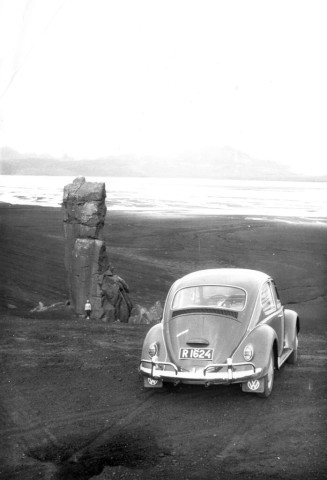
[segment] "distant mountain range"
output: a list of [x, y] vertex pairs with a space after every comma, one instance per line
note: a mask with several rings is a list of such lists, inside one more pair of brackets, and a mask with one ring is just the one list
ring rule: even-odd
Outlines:
[[179, 177], [256, 180], [300, 180], [327, 181], [327, 176], [319, 177], [310, 177], [294, 173], [287, 167], [276, 162], [254, 159], [244, 153], [228, 147], [217, 149], [209, 149], [196, 152], [187, 152], [175, 158], [156, 158], [148, 156], [141, 157], [132, 155], [118, 156], [111, 156], [89, 160], [76, 160], [66, 157], [60, 159], [45, 155], [22, 154], [8, 147], [0, 149], [0, 175], [42, 175], [89, 176], [150, 177]]

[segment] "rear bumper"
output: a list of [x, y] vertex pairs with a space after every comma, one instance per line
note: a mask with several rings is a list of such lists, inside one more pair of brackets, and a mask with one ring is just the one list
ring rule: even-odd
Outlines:
[[205, 385], [216, 384], [241, 383], [262, 377], [262, 368], [256, 368], [254, 364], [250, 362], [232, 363], [232, 359], [227, 359], [227, 363], [221, 364], [214, 364], [203, 367], [197, 367], [192, 371], [185, 371], [180, 369], [174, 364], [170, 362], [164, 362], [142, 359], [140, 363], [139, 370], [143, 376], [168, 382], [201, 384]]

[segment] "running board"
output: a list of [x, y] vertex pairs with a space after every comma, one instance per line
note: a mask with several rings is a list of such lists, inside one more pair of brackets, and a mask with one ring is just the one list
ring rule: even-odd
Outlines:
[[283, 351], [281, 356], [279, 357], [278, 358], [278, 368], [280, 368], [291, 354], [293, 351], [293, 349], [289, 348], [285, 348]]

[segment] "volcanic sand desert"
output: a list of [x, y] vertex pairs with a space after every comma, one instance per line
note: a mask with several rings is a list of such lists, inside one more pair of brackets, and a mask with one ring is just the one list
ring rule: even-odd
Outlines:
[[[61, 209], [0, 204], [0, 269], [1, 287], [0, 310], [0, 395], [1, 405], [0, 478], [5, 479], [179, 479], [327, 479], [326, 453], [327, 359], [327, 307], [326, 296], [327, 274], [327, 226], [318, 223], [298, 224], [261, 218], [214, 216], [192, 217], [154, 217], [114, 212], [107, 213], [105, 229], [106, 244], [115, 270], [129, 285], [133, 302], [149, 307], [158, 300], [163, 304], [171, 283], [186, 273], [204, 268], [235, 267], [263, 270], [275, 279], [284, 305], [297, 311], [301, 319], [298, 365], [285, 365], [276, 373], [273, 393], [267, 400], [242, 392], [238, 385], [203, 387], [188, 385], [152, 390], [144, 390], [138, 371], [142, 342], [150, 326], [80, 320], [65, 305], [67, 293]], [[48, 308], [43, 311], [33, 311], [40, 301]]]

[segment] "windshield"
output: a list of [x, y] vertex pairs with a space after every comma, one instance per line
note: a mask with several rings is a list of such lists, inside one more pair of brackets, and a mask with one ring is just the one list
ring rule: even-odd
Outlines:
[[244, 309], [246, 298], [246, 292], [239, 288], [230, 286], [216, 285], [201, 285], [197, 286], [193, 286], [181, 289], [176, 294], [173, 300], [172, 308], [177, 309], [195, 307], [219, 307], [229, 309], [236, 311], [240, 311]]

